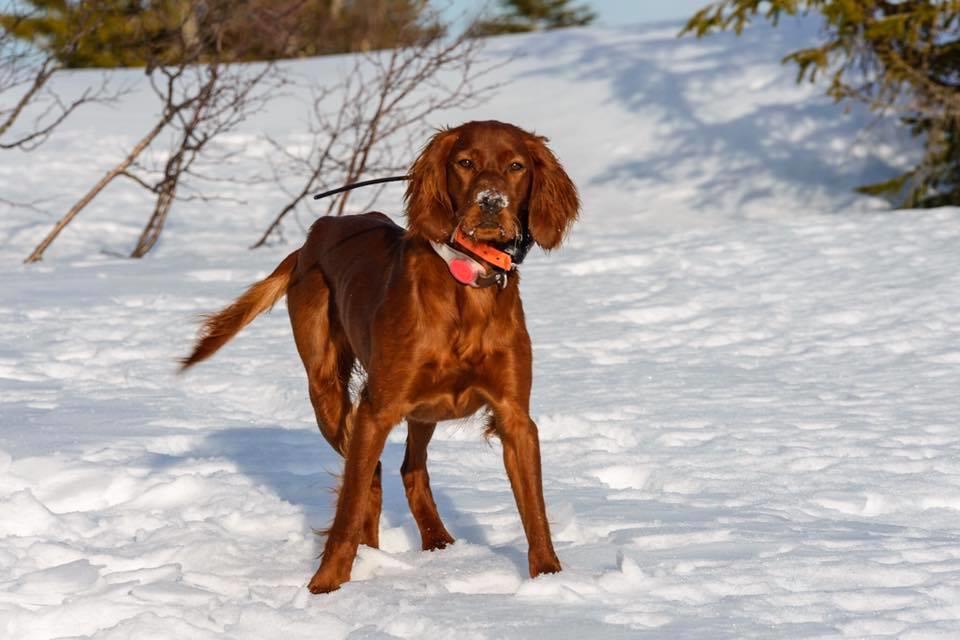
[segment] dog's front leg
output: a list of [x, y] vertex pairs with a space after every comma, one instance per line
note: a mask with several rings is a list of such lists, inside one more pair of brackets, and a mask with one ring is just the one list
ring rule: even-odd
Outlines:
[[370, 497], [372, 479], [389, 431], [399, 420], [384, 412], [375, 410], [367, 395], [363, 393], [353, 417], [353, 424], [348, 445], [342, 485], [339, 494], [334, 522], [329, 531], [320, 566], [308, 585], [309, 590], [313, 593], [325, 593], [338, 589], [341, 584], [349, 580], [352, 564], [355, 558]]
[[537, 426], [523, 407], [512, 405], [495, 408], [496, 429], [502, 443], [504, 463], [516, 501], [529, 546], [528, 559], [530, 576], [535, 577], [543, 573], [556, 573], [562, 569], [552, 545], [543, 496], [541, 472], [541, 461]]

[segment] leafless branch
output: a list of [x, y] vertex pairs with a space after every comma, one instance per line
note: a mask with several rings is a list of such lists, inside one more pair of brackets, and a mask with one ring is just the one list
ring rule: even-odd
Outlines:
[[38, 199], [28, 202], [19, 202], [0, 196], [0, 204], [4, 205], [12, 209], [22, 209], [34, 212], [45, 216], [50, 215], [49, 211], [40, 207], [40, 205], [49, 202], [52, 198], [44, 198]]
[[[477, 104], [496, 86], [480, 84], [490, 68], [478, 63], [482, 41], [462, 35], [456, 39], [433, 33], [411, 47], [370, 53], [359, 59], [334, 88], [316, 89], [309, 116], [310, 150], [291, 149], [271, 138], [268, 142], [277, 152], [279, 160], [270, 160], [279, 183], [281, 168], [303, 174], [300, 188], [287, 191], [291, 196], [251, 249], [263, 246], [278, 235], [284, 218], [299, 207], [309, 194], [340, 184], [356, 182], [373, 171], [388, 173], [402, 171], [408, 164], [414, 142], [422, 140], [428, 129], [427, 119], [440, 111]], [[344, 193], [328, 202], [326, 213], [340, 215], [346, 210], [349, 193]], [[340, 97], [336, 107], [330, 111], [327, 98], [333, 95]]]
[[[207, 178], [202, 172], [195, 171], [194, 166], [217, 137], [236, 128], [247, 118], [264, 107], [281, 78], [273, 64], [263, 64], [258, 67], [241, 65], [227, 66], [212, 61], [203, 67], [192, 70], [196, 75], [187, 82], [185, 92], [193, 94], [196, 98], [188, 108], [177, 110], [172, 126], [176, 132], [175, 141], [163, 169], [161, 178], [153, 186], [152, 191], [157, 194], [156, 205], [130, 257], [142, 257], [151, 250], [159, 238], [184, 178], [189, 176]], [[169, 106], [177, 99], [181, 83], [169, 82], [165, 84], [153, 84], [156, 94]], [[209, 201], [223, 198], [196, 191], [192, 194], [180, 199]], [[169, 77], [183, 78], [183, 73], [168, 73]], [[207, 179], [226, 182], [230, 178], [209, 178]], [[227, 153], [220, 156], [220, 161], [233, 154]]]
[[[51, 85], [52, 78], [64, 68], [58, 57], [60, 51], [41, 50], [17, 40], [10, 31], [0, 30], [0, 150], [13, 150], [31, 151], [39, 146], [71, 115], [81, 106], [93, 103], [113, 103], [128, 92], [125, 88], [115, 89], [111, 87], [106, 75], [102, 76], [98, 85], [86, 87], [80, 96], [67, 100]], [[93, 29], [99, 27], [99, 20], [92, 15], [86, 17], [64, 49], [74, 46]], [[36, 114], [30, 124], [24, 125], [23, 121], [29, 112]], [[20, 19], [26, 19], [29, 14], [24, 14]]]
[[26, 259], [24, 263], [31, 263], [39, 261], [46, 250], [67, 225], [116, 177], [123, 174], [144, 149], [151, 143], [168, 124], [172, 114], [164, 114], [148, 133], [133, 147], [126, 157], [104, 175], [54, 226], [47, 235]]
[[[180, 26], [183, 55], [176, 64], [147, 65], [149, 84], [158, 100], [160, 115], [150, 130], [117, 165], [113, 168], [55, 224], [47, 236], [33, 251], [25, 262], [36, 262], [62, 230], [116, 177], [123, 176], [156, 196], [155, 206], [130, 256], [142, 257], [154, 247], [162, 232], [185, 176], [203, 175], [194, 169], [217, 138], [239, 126], [245, 119], [265, 106], [282, 80], [274, 64], [244, 65], [227, 65], [184, 35], [187, 17]], [[157, 140], [163, 132], [169, 132], [172, 143], [167, 151], [162, 169], [153, 172], [140, 164], [141, 154]], [[194, 190], [189, 199], [206, 199], [215, 197]], [[221, 154], [220, 160], [231, 154]]]

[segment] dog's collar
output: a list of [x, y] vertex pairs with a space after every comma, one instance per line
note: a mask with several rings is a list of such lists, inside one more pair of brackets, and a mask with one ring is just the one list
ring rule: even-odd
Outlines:
[[452, 276], [462, 284], [476, 288], [485, 288], [496, 284], [501, 288], [505, 288], [508, 281], [508, 274], [515, 270], [514, 260], [510, 254], [487, 244], [474, 242], [463, 233], [458, 226], [454, 231], [449, 241], [445, 243], [431, 241], [430, 243], [436, 253], [445, 261]]

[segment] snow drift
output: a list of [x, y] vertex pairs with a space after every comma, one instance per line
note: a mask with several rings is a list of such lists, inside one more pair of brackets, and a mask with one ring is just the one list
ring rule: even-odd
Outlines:
[[[405, 427], [395, 429], [384, 453], [385, 497], [380, 550], [362, 548], [350, 582], [333, 595], [313, 597], [304, 588], [321, 545], [311, 531], [331, 519], [330, 489], [341, 464], [313, 424], [304, 378], [282, 309], [250, 326], [214, 360], [184, 378], [172, 375], [194, 334], [197, 314], [217, 308], [275, 265], [291, 245], [251, 252], [244, 249], [268, 223], [277, 203], [266, 186], [236, 187], [250, 205], [179, 203], [159, 248], [142, 262], [111, 257], [132, 244], [147, 214], [136, 190], [118, 185], [71, 226], [38, 266], [18, 264], [76, 193], [98, 178], [149, 119], [150, 98], [142, 87], [121, 110], [86, 111], [38, 152], [0, 155], [0, 189], [6, 199], [41, 202], [50, 215], [8, 207], [0, 221], [0, 636], [14, 638], [296, 638], [955, 637], [960, 620], [960, 395], [960, 255], [960, 211], [888, 212], [884, 203], [854, 195], [851, 187], [892, 174], [903, 162], [895, 135], [856, 110], [846, 114], [777, 63], [784, 53], [809, 41], [815, 31], [799, 23], [706, 40], [676, 39], [677, 24], [499, 38], [487, 50], [504, 87], [476, 111], [447, 113], [435, 125], [496, 117], [545, 134], [581, 189], [585, 211], [566, 248], [548, 257], [536, 252], [524, 266], [522, 288], [535, 349], [534, 414], [541, 428], [545, 494], [564, 573], [528, 580], [523, 534], [496, 445], [486, 446], [475, 423], [441, 426], [430, 450], [434, 495], [457, 544], [443, 552], [421, 553], [398, 477]], [[231, 142], [251, 166], [262, 159], [262, 131], [296, 144], [298, 113], [282, 102], [235, 134]], [[297, 62], [307, 73], [332, 73], [337, 59]], [[385, 191], [377, 207], [399, 214], [399, 189]]]

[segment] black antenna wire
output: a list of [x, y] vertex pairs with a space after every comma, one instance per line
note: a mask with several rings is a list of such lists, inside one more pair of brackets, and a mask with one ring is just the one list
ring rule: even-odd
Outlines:
[[397, 176], [374, 179], [358, 182], [350, 184], [314, 195], [313, 198], [315, 200], [348, 191], [353, 189], [377, 184], [401, 181], [409, 180], [410, 176], [405, 175], [403, 176]]

